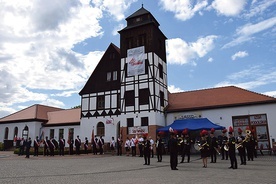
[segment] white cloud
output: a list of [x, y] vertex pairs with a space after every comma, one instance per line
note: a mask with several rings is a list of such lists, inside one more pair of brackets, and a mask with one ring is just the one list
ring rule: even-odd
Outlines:
[[276, 0], [259, 0], [261, 1], [254, 0], [253, 2], [252, 0], [251, 6], [249, 12], [244, 14], [244, 17], [248, 18], [259, 15], [262, 15], [268, 8], [276, 3]]
[[258, 33], [269, 29], [274, 27], [276, 24], [276, 17], [271, 18], [267, 19], [255, 24], [247, 24], [241, 27], [240, 27], [236, 30], [236, 34], [237, 38], [236, 38], [232, 41], [224, 45], [222, 48], [227, 48], [232, 47], [236, 45], [240, 44], [246, 41], [251, 40], [253, 35]]
[[246, 0], [214, 0], [211, 5], [211, 7], [215, 9], [219, 14], [227, 16], [236, 16], [240, 14], [244, 8], [244, 7], [246, 4]]
[[133, 3], [137, 1], [137, 0], [102, 0], [92, 0], [92, 1], [96, 6], [97, 7], [107, 12], [111, 17], [115, 18], [116, 21], [119, 21], [125, 18], [124, 13], [130, 6]]
[[205, 37], [200, 38], [195, 42], [188, 43], [181, 39], [180, 38], [170, 39], [167, 42], [167, 59], [169, 63], [174, 64], [189, 64], [196, 65], [195, 61], [194, 60], [198, 58], [202, 58], [203, 57], [214, 48], [214, 40], [218, 37], [214, 35], [210, 35]]
[[248, 56], [248, 53], [245, 51], [240, 51], [231, 56], [232, 60], [236, 60], [236, 58], [242, 58]]
[[65, 106], [64, 103], [58, 100], [52, 99], [48, 99], [44, 101], [39, 104], [50, 106], [53, 107], [56, 107], [61, 108]]
[[171, 94], [172, 93], [182, 92], [185, 91], [179, 88], [174, 86], [175, 85], [172, 85], [168, 86], [168, 90]]
[[270, 84], [276, 83], [276, 68], [274, 67], [269, 68], [271, 69], [264, 68], [260, 66], [253, 66], [249, 68], [232, 74], [228, 76], [227, 75], [227, 80], [221, 82], [215, 85], [215, 87], [226, 86], [233, 85], [246, 89], [250, 90], [252, 89]]
[[174, 13], [176, 18], [184, 21], [190, 19], [198, 12], [201, 14], [202, 14], [201, 10], [205, 8], [208, 4], [208, 1], [206, 0], [198, 1], [194, 4], [193, 5], [192, 1], [176, 0], [161, 0], [159, 4], [160, 4], [165, 11], [169, 11]]
[[12, 105], [16, 104], [18, 106], [27, 101], [63, 107], [63, 103], [55, 99], [49, 98], [48, 94], [40, 92], [34, 92], [34, 88], [40, 91], [47, 90], [74, 91], [79, 90], [80, 85], [84, 84], [96, 66], [103, 53], [100, 51], [91, 52], [86, 55], [80, 54], [72, 50], [75, 45], [86, 39], [93, 37], [100, 37], [103, 33], [102, 29], [99, 22], [102, 17], [102, 9], [90, 5], [90, 0], [73, 1], [61, 0], [57, 1], [51, 0], [45, 1], [15, 0], [13, 1], [0, 1], [0, 23], [1, 21], [0, 34], [0, 94], [0, 109], [13, 109]]
[[269, 91], [262, 94], [266, 95], [276, 98], [276, 91]]
[[112, 35], [116, 36], [114, 35], [118, 35], [118, 31], [122, 30], [125, 26], [124, 24], [120, 24], [118, 25], [113, 29], [112, 34]]
[[213, 62], [213, 58], [208, 58], [208, 62]]

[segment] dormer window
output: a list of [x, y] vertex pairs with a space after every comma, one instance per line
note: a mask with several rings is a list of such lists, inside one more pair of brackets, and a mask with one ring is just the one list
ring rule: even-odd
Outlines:
[[137, 17], [136, 20], [136, 22], [140, 22], [142, 20], [141, 17]]

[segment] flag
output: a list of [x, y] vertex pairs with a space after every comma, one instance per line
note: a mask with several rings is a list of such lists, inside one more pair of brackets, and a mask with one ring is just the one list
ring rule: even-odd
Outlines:
[[112, 124], [112, 119], [106, 119], [106, 124]]
[[40, 134], [40, 136], [39, 140], [42, 141], [44, 140], [44, 131], [42, 130]]
[[94, 140], [94, 128], [93, 126], [91, 138], [91, 142], [95, 141]]
[[17, 136], [15, 134], [14, 138], [14, 142], [18, 141], [17, 140]]

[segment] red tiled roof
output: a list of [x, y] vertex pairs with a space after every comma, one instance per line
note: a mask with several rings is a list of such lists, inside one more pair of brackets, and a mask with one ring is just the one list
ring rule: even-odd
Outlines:
[[169, 93], [169, 105], [167, 108], [167, 112], [177, 112], [187, 110], [185, 111], [200, 109], [208, 109], [225, 107], [229, 107], [245, 105], [261, 104], [268, 103], [276, 103], [276, 98], [275, 98], [260, 94], [240, 88], [233, 86], [227, 86], [229, 87], [224, 87], [207, 89], [191, 91], [176, 93]]
[[75, 108], [77, 109], [70, 109], [58, 111], [50, 112], [48, 112], [48, 122], [44, 125], [46, 126], [57, 125], [74, 124], [80, 124], [80, 119], [81, 109], [79, 108]]
[[63, 109], [59, 108], [47, 106], [35, 104], [29, 107], [19, 111], [7, 116], [0, 119], [0, 123], [15, 122], [21, 121], [37, 120], [46, 121], [48, 120], [47, 113], [48, 112], [61, 110]]

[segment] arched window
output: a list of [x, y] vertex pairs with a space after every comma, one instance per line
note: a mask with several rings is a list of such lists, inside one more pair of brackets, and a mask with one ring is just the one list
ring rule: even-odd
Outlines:
[[100, 136], [104, 136], [105, 134], [105, 127], [103, 122], [99, 122], [97, 125], [97, 135]]
[[8, 138], [9, 128], [7, 127], [5, 128], [5, 132], [4, 139], [7, 140]]
[[15, 127], [14, 130], [14, 139], [15, 137], [18, 138], [18, 127]]
[[29, 130], [28, 126], [26, 125], [23, 130], [22, 133], [22, 138], [27, 139], [28, 138]]

